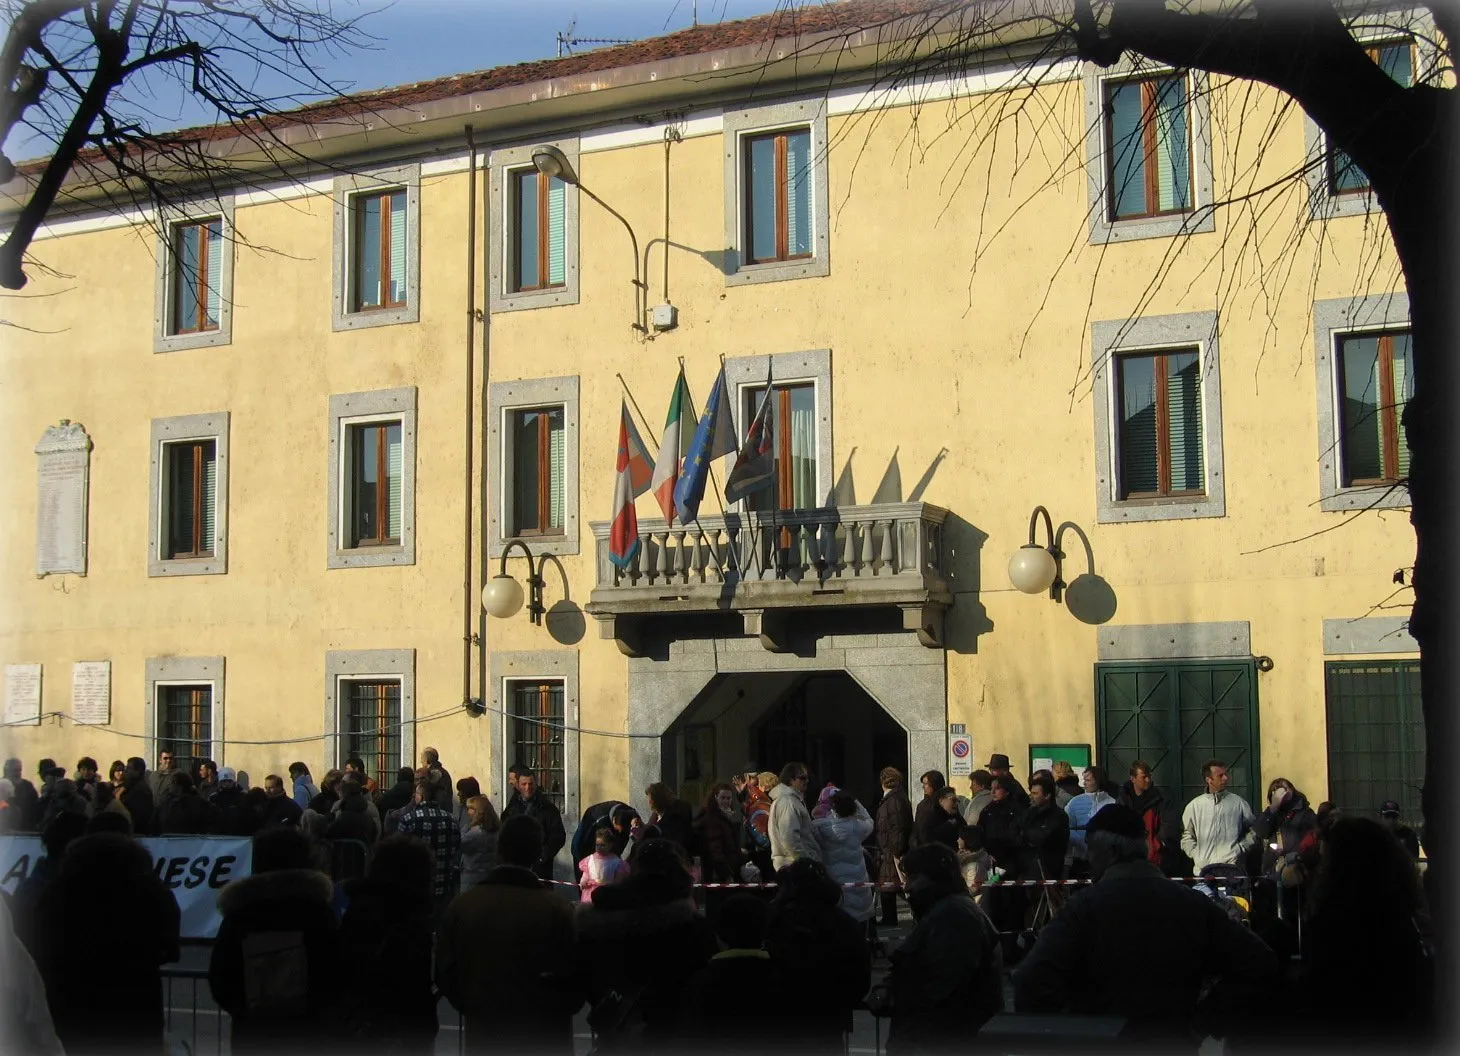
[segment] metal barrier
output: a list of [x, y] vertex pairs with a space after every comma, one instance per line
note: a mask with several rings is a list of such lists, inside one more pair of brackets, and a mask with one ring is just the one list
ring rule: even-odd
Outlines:
[[[208, 985], [208, 971], [204, 968], [190, 968], [168, 965], [161, 969], [164, 991], [165, 1030], [170, 1042], [186, 1041], [190, 1054], [201, 1056], [206, 1053], [222, 1056], [228, 1046], [227, 1014], [213, 1002]], [[207, 1006], [199, 1005], [200, 989]]]

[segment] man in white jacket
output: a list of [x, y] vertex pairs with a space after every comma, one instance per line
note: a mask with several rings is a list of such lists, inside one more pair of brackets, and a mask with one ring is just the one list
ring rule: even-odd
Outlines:
[[1182, 849], [1192, 860], [1197, 873], [1210, 864], [1241, 866], [1243, 857], [1257, 842], [1257, 836], [1252, 826], [1256, 816], [1249, 804], [1239, 796], [1226, 790], [1229, 779], [1226, 764], [1213, 760], [1203, 765], [1202, 772], [1208, 791], [1188, 803], [1184, 809], [1181, 842]]
[[792, 762], [785, 765], [780, 775], [780, 783], [771, 790], [772, 806], [769, 818], [769, 831], [773, 869], [777, 871], [800, 858], [808, 858], [821, 862], [822, 856], [816, 838], [812, 818], [803, 798], [809, 779], [809, 772], [804, 763]]

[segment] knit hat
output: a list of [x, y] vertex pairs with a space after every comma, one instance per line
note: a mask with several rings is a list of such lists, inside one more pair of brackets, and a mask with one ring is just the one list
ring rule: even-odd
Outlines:
[[1378, 812], [1381, 817], [1399, 817], [1401, 810], [1400, 804], [1396, 801], [1390, 800], [1382, 803]]
[[832, 812], [831, 799], [841, 790], [833, 783], [828, 782], [819, 795], [817, 802], [811, 813], [814, 818], [820, 818], [828, 815]]
[[1143, 823], [1137, 814], [1125, 806], [1115, 803], [1105, 805], [1093, 814], [1086, 826], [1086, 835], [1098, 832], [1109, 832], [1115, 835], [1133, 838], [1142, 838], [1145, 834]]

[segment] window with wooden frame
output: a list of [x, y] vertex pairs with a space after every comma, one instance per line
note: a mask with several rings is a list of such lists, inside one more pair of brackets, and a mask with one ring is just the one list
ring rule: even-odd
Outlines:
[[1147, 353], [1123, 353], [1116, 356], [1116, 419], [1119, 484], [1117, 497], [1122, 500], [1205, 494], [1205, 474], [1202, 426], [1200, 355], [1195, 348]]
[[[808, 509], [817, 506], [816, 394], [813, 381], [773, 385], [774, 401], [771, 411], [776, 468], [775, 486], [764, 488], [746, 498], [749, 509], [757, 511], [776, 509]], [[766, 398], [766, 387], [762, 385], [744, 388], [744, 420], [747, 431]]]
[[805, 127], [746, 137], [743, 144], [744, 228], [745, 259], [747, 263], [758, 264], [810, 258], [813, 254], [813, 229], [811, 131]]
[[355, 194], [350, 199], [352, 242], [350, 301], [352, 311], [363, 312], [405, 307], [407, 300], [407, 192], [403, 187], [389, 190]]
[[343, 758], [357, 756], [364, 761], [368, 773], [380, 788], [391, 787], [401, 765], [401, 682], [397, 680], [365, 680], [341, 679]]
[[350, 424], [346, 429], [349, 486], [345, 503], [346, 533], [349, 547], [390, 546], [400, 545], [402, 524], [402, 423], [398, 420]]
[[161, 685], [157, 687], [158, 753], [171, 751], [176, 767], [194, 773], [197, 762], [212, 757], [211, 733], [213, 688], [211, 684]]
[[509, 411], [512, 452], [512, 531], [521, 536], [562, 535], [564, 531], [564, 406], [541, 407]]
[[512, 218], [510, 289], [514, 292], [525, 292], [560, 287], [565, 284], [565, 214], [566, 186], [561, 179], [549, 176], [534, 169], [511, 171], [511, 214]]
[[216, 440], [208, 438], [167, 443], [163, 447], [165, 489], [163, 493], [162, 523], [166, 525], [161, 556], [164, 560], [210, 558], [214, 555], [217, 511], [217, 473]]
[[1105, 120], [1108, 212], [1112, 221], [1188, 212], [1192, 207], [1192, 170], [1186, 76], [1180, 74], [1105, 82]]
[[1408, 477], [1409, 453], [1401, 424], [1402, 413], [1413, 392], [1413, 360], [1411, 336], [1407, 329], [1383, 332], [1343, 335], [1338, 340], [1338, 369], [1341, 469], [1342, 485], [1391, 484]]
[[199, 333], [218, 329], [221, 317], [223, 248], [222, 219], [216, 217], [173, 225], [171, 235], [171, 333], [176, 335]]
[[[1414, 43], [1409, 40], [1365, 44], [1364, 49], [1372, 61], [1402, 87], [1408, 88], [1414, 85], [1415, 53]], [[1367, 192], [1371, 186], [1368, 177], [1350, 157], [1340, 149], [1335, 148], [1329, 151], [1327, 158], [1327, 176], [1330, 194], [1348, 194]]]
[[547, 796], [561, 812], [565, 806], [566, 776], [564, 714], [564, 682], [559, 679], [526, 679], [509, 681], [506, 688], [509, 707], [507, 739], [509, 759], [520, 761], [531, 769], [537, 781], [538, 794]]

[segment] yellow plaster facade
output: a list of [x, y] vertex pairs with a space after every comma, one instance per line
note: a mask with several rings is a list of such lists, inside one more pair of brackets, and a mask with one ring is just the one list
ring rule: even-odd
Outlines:
[[[11, 499], [0, 510], [0, 656], [45, 667], [41, 723], [4, 728], [5, 752], [26, 760], [150, 756], [147, 659], [221, 655], [227, 666], [218, 762], [247, 770], [256, 782], [301, 758], [319, 775], [342, 755], [326, 737], [326, 654], [333, 650], [414, 649], [414, 749], [435, 744], [452, 772], [501, 788], [500, 715], [468, 715], [463, 696], [493, 700], [492, 654], [576, 652], [578, 767], [568, 778], [570, 806], [633, 797], [629, 662], [594, 626], [566, 645], [525, 618], [485, 621], [473, 601], [470, 685], [462, 687], [463, 558], [472, 554], [472, 593], [491, 574], [481, 502], [498, 494], [485, 437], [487, 386], [510, 380], [578, 376], [578, 552], [561, 557], [570, 602], [583, 606], [596, 583], [592, 522], [609, 519], [622, 377], [651, 421], [640, 427], [652, 452], [680, 356], [697, 401], [709, 391], [721, 358], [830, 349], [833, 444], [817, 456], [850, 473], [865, 504], [895, 454], [906, 490], [942, 455], [922, 496], [987, 536], [973, 553], [956, 554], [955, 599], [946, 619], [946, 721], [968, 724], [977, 761], [1005, 751], [1022, 777], [1030, 743], [1097, 743], [1095, 685], [1099, 629], [1077, 621], [1064, 606], [1013, 591], [1005, 569], [1037, 504], [1082, 527], [1119, 604], [1109, 627], [1247, 622], [1252, 654], [1274, 660], [1257, 678], [1261, 784], [1280, 774], [1326, 799], [1325, 664], [1323, 621], [1377, 614], [1414, 549], [1405, 509], [1341, 514], [1320, 510], [1314, 302], [1403, 289], [1377, 217], [1309, 223], [1301, 183], [1257, 223], [1237, 206], [1218, 208], [1211, 233], [1091, 245], [1079, 74], [1035, 89], [1031, 109], [1047, 119], [1004, 127], [981, 152], [968, 149], [970, 129], [991, 127], [1004, 92], [877, 109], [842, 106], [828, 117], [829, 276], [729, 286], [714, 254], [725, 245], [724, 138], [707, 104], [669, 149], [669, 298], [679, 309], [679, 328], [648, 340], [632, 331], [631, 259], [626, 232], [604, 209], [579, 201], [579, 303], [485, 315], [467, 329], [468, 306], [485, 309], [487, 227], [505, 219], [479, 195], [476, 232], [468, 230], [469, 182], [462, 139], [444, 142], [420, 179], [420, 322], [336, 332], [330, 328], [332, 201], [328, 188], [238, 202], [232, 341], [220, 347], [153, 353], [155, 232], [83, 217], [35, 244], [34, 298], [10, 301], [4, 351], [0, 435]], [[1091, 323], [1211, 311], [1218, 313], [1225, 516], [1098, 524]], [[329, 396], [407, 386], [417, 389], [415, 563], [397, 567], [326, 567]], [[151, 419], [219, 411], [231, 413], [227, 574], [148, 577], [149, 427]], [[91, 438], [88, 573], [37, 578], [32, 567], [37, 515], [33, 445], [59, 418], [83, 423]], [[577, 173], [647, 241], [663, 238], [665, 150], [658, 125], [626, 144], [584, 126]], [[1250, 89], [1217, 83], [1212, 95], [1216, 197], [1303, 162], [1302, 116], [1273, 109], [1270, 143], [1231, 124], [1237, 110], [1254, 111]], [[71, 711], [70, 664], [112, 661], [111, 724], [80, 728], [53, 713]], [[530, 143], [549, 129], [476, 129], [482, 188], [492, 146]], [[647, 252], [650, 304], [661, 302], [662, 241]], [[471, 539], [464, 537], [467, 445], [473, 456]], [[477, 381], [471, 435], [465, 431], [467, 356]], [[467, 288], [468, 238], [478, 251], [477, 290]], [[1068, 579], [1085, 568], [1078, 545], [1066, 543]], [[548, 604], [564, 597], [552, 567], [545, 574]], [[778, 84], [788, 98], [817, 99], [811, 88]], [[641, 520], [659, 515], [648, 494], [637, 502]], [[378, 155], [383, 165], [409, 159], [404, 148]]]

